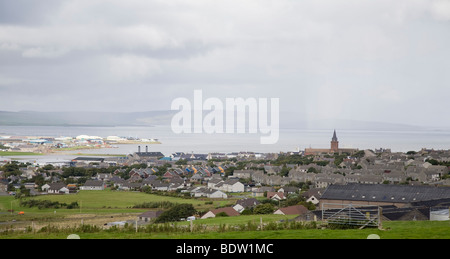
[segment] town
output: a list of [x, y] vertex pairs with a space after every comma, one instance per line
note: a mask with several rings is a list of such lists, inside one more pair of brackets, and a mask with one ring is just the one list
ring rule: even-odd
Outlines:
[[91, 149], [110, 148], [115, 148], [121, 144], [161, 144], [158, 139], [142, 139], [135, 137], [113, 136], [105, 137], [85, 135], [79, 135], [75, 137], [64, 137], [66, 136], [56, 137], [30, 136], [10, 136], [0, 135], [0, 156], [4, 151], [7, 156], [9, 152], [13, 153], [16, 152], [42, 154], [54, 153], [60, 151], [67, 151]]
[[[324, 211], [344, 207], [383, 208], [382, 217], [386, 220], [448, 220], [450, 200], [450, 150], [440, 150], [424, 149], [416, 151], [396, 152], [383, 148], [374, 150], [340, 149], [336, 131], [334, 131], [330, 149], [308, 149], [302, 151], [271, 154], [248, 152], [198, 154], [179, 152], [166, 156], [160, 152], [149, 152], [148, 146], [139, 146], [137, 151], [126, 156], [114, 157], [80, 156], [66, 163], [39, 165], [8, 160], [0, 161], [0, 195], [6, 196], [27, 197], [43, 195], [74, 195], [81, 191], [99, 191], [108, 189], [120, 192], [141, 192], [178, 197], [217, 199], [223, 200], [240, 197], [234, 205], [217, 208], [192, 217], [200, 219], [215, 217], [219, 215], [238, 216], [243, 213], [263, 211], [264, 204], [272, 204], [267, 213], [286, 215], [297, 215], [302, 220], [324, 220]], [[140, 216], [141, 220], [155, 219], [159, 214], [153, 210]], [[363, 214], [369, 213], [361, 209]]]

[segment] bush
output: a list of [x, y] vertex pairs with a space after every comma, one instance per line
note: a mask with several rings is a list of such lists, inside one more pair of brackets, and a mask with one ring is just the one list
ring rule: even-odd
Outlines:
[[72, 202], [72, 203], [68, 205], [65, 203], [60, 203], [56, 201], [54, 202], [47, 200], [33, 200], [23, 201], [23, 199], [20, 203], [20, 206], [31, 208], [34, 207], [38, 207], [38, 209], [50, 209], [48, 208], [57, 209], [63, 208], [70, 209], [75, 209], [79, 208], [79, 206], [77, 202]]
[[268, 203], [264, 204], [257, 205], [253, 210], [253, 213], [256, 214], [272, 214], [274, 211], [274, 206], [272, 204]]
[[146, 202], [139, 204], [134, 205], [133, 208], [161, 208], [168, 209], [173, 207], [177, 205], [177, 203], [173, 203], [168, 201], [162, 201], [158, 202]]
[[224, 212], [219, 212], [221, 213], [216, 214], [216, 217], [229, 217], [229, 215]]
[[252, 209], [246, 209], [242, 211], [241, 214], [242, 215], [252, 215], [253, 213]]
[[72, 202], [71, 204], [67, 205], [67, 209], [78, 209], [79, 207], [78, 202]]
[[182, 218], [186, 218], [195, 214], [196, 214], [196, 211], [192, 204], [180, 204], [175, 206], [169, 210], [164, 212], [156, 219], [155, 223], [163, 223], [167, 222], [178, 221]]

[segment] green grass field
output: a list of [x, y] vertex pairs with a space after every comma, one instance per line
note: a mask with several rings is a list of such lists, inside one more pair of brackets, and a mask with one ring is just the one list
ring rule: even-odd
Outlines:
[[[105, 190], [103, 191], [81, 191], [77, 194], [69, 195], [44, 195], [31, 198], [31, 199], [57, 201], [61, 203], [65, 203], [69, 204], [73, 202], [78, 202], [80, 209], [66, 210], [68, 209], [55, 210], [58, 212], [69, 214], [78, 213], [90, 213], [133, 212], [137, 210], [132, 208], [134, 205], [146, 202], [150, 202], [167, 201], [175, 203], [186, 203], [193, 204], [197, 210], [207, 209], [209, 207], [205, 205], [205, 201], [193, 199], [185, 199], [174, 197], [159, 196], [138, 192], [126, 192]], [[36, 208], [24, 208], [19, 206], [20, 202], [10, 195], [5, 197], [0, 197], [0, 212], [4, 212], [10, 210], [11, 208], [16, 211], [25, 211], [26, 213], [37, 214], [44, 214], [55, 211], [54, 209], [44, 209], [40, 210]], [[224, 201], [215, 201], [212, 206], [215, 206]], [[138, 212], [143, 210], [141, 208]]]
[[270, 239], [365, 239], [372, 234], [377, 234], [382, 239], [390, 240], [391, 239], [450, 239], [450, 221], [442, 222], [416, 221], [414, 222], [386, 222], [384, 225], [387, 230], [369, 229], [338, 230], [324, 229], [288, 230], [266, 231], [246, 231], [240, 232], [236, 231], [221, 233], [217, 232], [199, 233], [136, 233], [132, 231], [117, 233], [111, 233], [104, 231], [96, 233], [32, 233], [5, 235], [0, 235], [0, 239], [66, 239], [69, 234], [78, 234], [83, 239], [241, 239], [246, 240], [257, 239], [257, 240]]
[[[106, 190], [104, 191], [82, 191], [75, 195], [47, 195], [35, 197], [32, 199], [50, 200], [68, 204], [75, 201], [82, 205], [80, 209], [52, 209], [24, 208], [19, 206], [19, 201], [10, 196], [0, 197], [0, 230], [18, 226], [29, 227], [31, 223], [42, 226], [66, 223], [73, 219], [79, 224], [79, 220], [84, 217], [99, 218], [99, 222], [114, 221], [123, 215], [134, 217], [149, 209], [133, 209], [133, 205], [149, 202], [168, 201], [176, 203], [192, 203], [196, 209], [204, 211], [222, 205], [235, 203], [231, 200], [223, 200], [215, 201], [211, 204], [205, 204], [206, 200], [188, 199], [160, 196], [135, 192], [122, 192]], [[208, 231], [191, 233], [173, 232], [144, 233], [132, 231], [120, 231], [116, 232], [100, 231], [92, 233], [77, 233], [84, 239], [366, 239], [369, 234], [377, 234], [383, 239], [450, 239], [450, 221], [439, 222], [421, 221], [411, 221], [407, 222], [382, 222], [385, 230], [371, 229], [357, 230], [359, 229], [345, 230], [318, 229], [284, 230], [245, 231]], [[209, 226], [228, 225], [232, 226], [239, 225], [244, 225], [248, 223], [259, 224], [261, 219], [265, 223], [291, 219], [296, 216], [268, 215], [247, 215], [249, 216], [225, 217], [193, 221], [195, 225]], [[0, 239], [67, 239], [68, 233], [62, 231], [57, 233], [29, 233], [17, 232], [5, 234], [0, 232]], [[188, 222], [178, 222], [179, 226], [188, 225]], [[16, 214], [20, 211], [24, 211], [26, 215], [20, 216]], [[15, 210], [12, 214], [7, 211], [11, 209]]]
[[42, 153], [26, 152], [22, 152], [6, 151], [0, 151], [0, 156], [9, 156], [7, 157], [16, 156], [36, 156], [43, 155]]

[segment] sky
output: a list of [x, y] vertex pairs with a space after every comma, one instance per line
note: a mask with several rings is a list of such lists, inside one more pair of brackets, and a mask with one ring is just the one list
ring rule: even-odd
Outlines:
[[229, 0], [79, 0], [75, 1], [59, 0], [0, 0], [0, 111], [107, 111], [128, 112], [162, 110], [170, 110], [172, 101], [179, 97], [193, 99], [194, 90], [202, 90], [205, 98], [280, 98], [280, 111], [297, 113], [305, 120], [334, 119], [372, 121], [418, 125], [450, 126], [447, 113], [450, 108], [450, 0]]

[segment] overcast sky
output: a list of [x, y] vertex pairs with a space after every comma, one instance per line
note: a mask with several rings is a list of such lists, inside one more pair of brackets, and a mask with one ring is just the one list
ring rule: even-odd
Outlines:
[[7, 111], [33, 110], [38, 111], [121, 111], [126, 112], [160, 110], [169, 110], [173, 99], [178, 97], [193, 98], [194, 89], [202, 89], [204, 97], [255, 97], [280, 98], [281, 111], [299, 111], [305, 119], [348, 119], [405, 123], [419, 125], [450, 126], [448, 115], [450, 108], [450, 0], [442, 0], [254, 0], [61, 0], [0, 0], [0, 110]]

